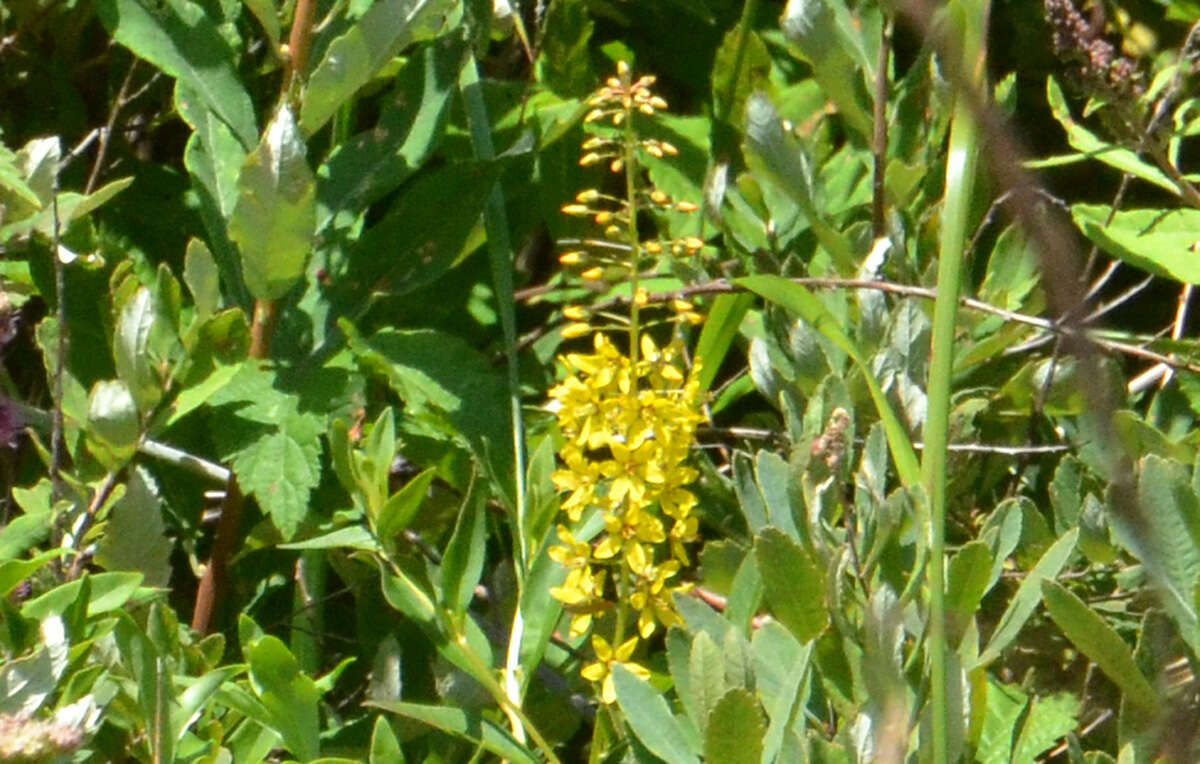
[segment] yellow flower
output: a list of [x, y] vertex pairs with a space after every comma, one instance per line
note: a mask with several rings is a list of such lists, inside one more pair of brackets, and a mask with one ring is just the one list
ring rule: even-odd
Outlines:
[[644, 564], [647, 557], [643, 544], [653, 545], [662, 543], [666, 537], [661, 521], [656, 517], [634, 505], [619, 516], [613, 513], [605, 513], [606, 538], [595, 548], [594, 555], [599, 560], [610, 559], [620, 552], [624, 552], [626, 564], [636, 572], [640, 564]]
[[644, 680], [649, 679], [650, 673], [646, 668], [638, 664], [629, 662], [639, 642], [638, 637], [634, 636], [624, 642], [614, 650], [604, 638], [597, 635], [592, 635], [592, 644], [598, 661], [586, 666], [580, 671], [582, 676], [592, 682], [601, 684], [601, 700], [606, 704], [610, 704], [617, 700], [612, 678], [612, 670], [615, 665], [621, 665], [636, 676]]
[[630, 604], [638, 614], [638, 630], [642, 638], [647, 638], [652, 635], [659, 623], [668, 628], [682, 621], [670, 597], [670, 590], [666, 589], [666, 582], [678, 572], [681, 564], [674, 559], [658, 565], [647, 565], [638, 575], [635, 592], [630, 596]]

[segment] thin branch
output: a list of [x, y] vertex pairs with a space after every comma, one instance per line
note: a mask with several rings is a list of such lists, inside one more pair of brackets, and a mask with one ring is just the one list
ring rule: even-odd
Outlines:
[[128, 93], [135, 72], [139, 62], [138, 58], [134, 58], [131, 63], [109, 113], [107, 122], [101, 132], [97, 153], [84, 188], [84, 195], [90, 194], [96, 186], [107, 154], [112, 133], [115, 127], [117, 118], [122, 108], [129, 102]]
[[52, 223], [52, 259], [54, 267], [56, 305], [55, 312], [58, 333], [55, 351], [52, 398], [50, 481], [54, 500], [62, 499], [63, 491], [61, 474], [64, 458], [64, 416], [63, 412], [64, 376], [68, 344], [65, 286], [65, 266], [60, 255], [60, 220], [58, 204], [58, 173], [56, 168], [53, 176], [51, 193]]
[[873, 113], [873, 134], [872, 138], [873, 170], [872, 227], [874, 239], [878, 239], [887, 235], [887, 228], [885, 214], [886, 195], [885, 180], [888, 132], [887, 127], [887, 114], [888, 78], [891, 44], [891, 17], [885, 17], [882, 22], [879, 48], [876, 65]]

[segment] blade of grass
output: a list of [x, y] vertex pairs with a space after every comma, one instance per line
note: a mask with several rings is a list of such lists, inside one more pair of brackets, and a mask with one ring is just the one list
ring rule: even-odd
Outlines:
[[[975, 180], [979, 142], [976, 122], [968, 98], [957, 97], [952, 120], [941, 220], [937, 290], [934, 311], [927, 412], [921, 473], [930, 503], [929, 520], [930, 563], [927, 569], [930, 598], [928, 655], [931, 669], [932, 761], [936, 764], [947, 764], [948, 715], [946, 677], [945, 610], [945, 526], [947, 474], [947, 445], [954, 343], [962, 267], [966, 252], [967, 219]], [[969, 72], [970, 84], [977, 89], [982, 81], [988, 0], [959, 0], [950, 6], [964, 73]]]
[[[528, 570], [531, 542], [526, 533], [526, 459], [520, 394], [514, 292], [512, 272], [513, 257], [501, 185], [498, 181], [491, 192], [484, 214], [489, 256], [504, 342], [514, 451], [514, 491], [512, 515], [515, 519], [514, 534], [517, 540], [515, 552], [518, 599]], [[486, 109], [477, 62], [472, 52], [468, 57], [459, 80], [474, 152], [477, 158], [486, 161], [495, 159], [490, 119]], [[521, 705], [520, 659], [525, 627], [521, 609], [517, 607], [514, 611], [502, 684], [511, 706], [505, 708], [516, 740], [524, 743], [525, 732], [518, 710]], [[527, 674], [535, 667], [525, 667]]]

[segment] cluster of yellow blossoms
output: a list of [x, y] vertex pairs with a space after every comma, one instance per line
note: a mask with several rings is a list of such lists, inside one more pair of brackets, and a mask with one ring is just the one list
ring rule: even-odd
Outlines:
[[[556, 488], [568, 494], [561, 507], [570, 522], [578, 523], [586, 509], [597, 508], [603, 513], [604, 529], [595, 540], [579, 541], [565, 524], [557, 526], [561, 545], [552, 548], [549, 555], [568, 570], [566, 581], [550, 592], [572, 612], [571, 635], [577, 637], [588, 632], [596, 615], [617, 609], [616, 638], [622, 637], [624, 612], [637, 613], [637, 635], [614, 651], [602, 637], [592, 636], [599, 663], [585, 667], [584, 676], [595, 681], [606, 680], [612, 662], [626, 662], [641, 638], [649, 637], [659, 624], [667, 627], [680, 621], [671, 597], [688, 586], [671, 582], [689, 561], [686, 545], [697, 539], [696, 496], [685, 487], [697, 479], [697, 470], [684, 464], [695, 441], [695, 427], [704, 420], [696, 366], [686, 377], [679, 367], [683, 346], [677, 341], [659, 349], [648, 335], [640, 337], [640, 357], [635, 362], [616, 348], [606, 335], [596, 333], [593, 354], [569, 354], [563, 359], [570, 375], [549, 392], [566, 442], [559, 453], [565, 467], [552, 475]], [[602, 696], [611, 703], [611, 682], [604, 682]]]
[[[704, 421], [697, 361], [688, 372], [682, 339], [676, 338], [660, 348], [645, 330], [640, 311], [650, 308], [648, 294], [637, 284], [644, 256], [697, 253], [704, 244], [697, 236], [667, 242], [639, 240], [638, 209], [693, 212], [695, 204], [671, 201], [661, 190], [641, 188], [638, 151], [659, 157], [678, 153], [668, 142], [639, 138], [632, 125], [634, 114], [652, 115], [667, 104], [649, 90], [653, 77], [634, 79], [625, 63], [592, 98], [586, 123], [609, 123], [620, 131], [591, 137], [584, 144], [583, 166], [607, 162], [611, 171], [624, 176], [623, 198], [588, 189], [562, 209], [567, 215], [592, 218], [608, 241], [624, 241], [627, 252], [622, 257], [570, 251], [559, 258], [564, 265], [582, 267], [579, 277], [590, 282], [628, 280], [631, 290], [628, 318], [606, 311], [607, 326], [595, 326], [593, 311], [577, 304], [564, 309], [566, 338], [592, 336], [593, 353], [570, 353], [561, 359], [567, 376], [548, 393], [565, 442], [559, 453], [562, 466], [551, 478], [565, 497], [561, 506], [567, 521], [556, 528], [560, 544], [551, 548], [550, 556], [568, 571], [564, 583], [550, 591], [571, 613], [570, 637], [578, 639], [591, 631], [598, 618], [612, 613], [610, 639], [593, 632], [591, 642], [597, 660], [581, 670], [584, 677], [600, 685], [603, 702], [615, 700], [611, 669], [619, 663], [637, 675], [647, 676], [646, 669], [633, 661], [640, 640], [680, 621], [671, 595], [689, 588], [677, 578], [689, 561], [687, 546], [698, 538], [697, 499], [686, 487], [697, 479], [697, 471], [686, 464], [698, 424]], [[675, 314], [662, 323], [697, 323], [702, 320], [690, 302], [678, 298], [669, 303]], [[627, 353], [600, 329], [613, 328], [628, 336]], [[577, 537], [580, 526], [595, 529], [597, 511], [604, 525], [593, 537]], [[626, 636], [636, 617], [636, 632]]]

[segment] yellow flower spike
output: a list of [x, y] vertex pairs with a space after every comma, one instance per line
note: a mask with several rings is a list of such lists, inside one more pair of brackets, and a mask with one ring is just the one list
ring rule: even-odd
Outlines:
[[703, 240], [695, 236], [689, 236], [684, 238], [682, 243], [688, 250], [692, 252], [700, 250], [704, 245]]
[[578, 164], [585, 167], [594, 165], [599, 163], [604, 158], [598, 153], [594, 152], [590, 152], [582, 156]]
[[638, 106], [639, 112], [643, 114], [649, 116], [653, 116], [655, 113], [655, 108], [648, 103], [643, 103]]
[[680, 201], [675, 204], [675, 209], [680, 212], [689, 213], [697, 211], [700, 208], [694, 203], [686, 201]]
[[611, 172], [616, 173], [620, 173], [624, 166], [624, 162], [622, 158], [618, 158], [611, 161], [610, 168]]
[[662, 158], [664, 154], [664, 150], [658, 145], [652, 142], [647, 142], [642, 146], [648, 153], [657, 158]]
[[592, 210], [587, 205], [581, 204], [567, 204], [562, 207], [561, 210], [564, 214], [571, 216], [584, 216], [592, 214]]
[[574, 321], [579, 321], [583, 320], [588, 316], [588, 312], [583, 307], [576, 305], [570, 305], [563, 309], [563, 316]]
[[679, 152], [677, 148], [673, 144], [663, 141], [659, 143], [661, 148], [664, 153], [670, 156], [677, 156]]
[[689, 312], [694, 310], [694, 305], [689, 301], [679, 298], [672, 299], [672, 306], [675, 311], [680, 312]]
[[640, 306], [644, 306], [648, 304], [649, 300], [649, 296], [647, 290], [640, 286], [634, 296], [634, 303]]
[[619, 226], [614, 224], [607, 227], [604, 231], [605, 238], [615, 240], [623, 238], [625, 232]]
[[592, 645], [598, 661], [581, 669], [581, 675], [588, 680], [601, 685], [601, 699], [606, 705], [616, 702], [616, 694], [612, 676], [613, 667], [619, 664], [639, 678], [645, 680], [649, 679], [650, 673], [646, 668], [638, 664], [629, 662], [639, 643], [639, 638], [635, 636], [624, 642], [614, 650], [605, 639], [597, 635], [592, 636]]
[[596, 201], [601, 198], [601, 193], [596, 189], [587, 189], [577, 194], [575, 198], [577, 202], [586, 203], [590, 203]]
[[560, 263], [566, 265], [577, 265], [581, 263], [583, 259], [584, 253], [580, 251], [570, 251], [562, 254], [558, 258]]
[[649, 193], [649, 197], [652, 202], [659, 205], [664, 205], [669, 203], [670, 199], [667, 194], [659, 189], [655, 189]]
[[661, 243], [657, 241], [648, 241], [642, 243], [642, 248], [647, 252], [654, 255], [662, 254], [663, 248]]
[[613, 218], [613, 214], [608, 211], [603, 211], [595, 213], [594, 221], [596, 224], [601, 226], [609, 224]]
[[561, 331], [561, 335], [567, 339], [572, 339], [586, 336], [593, 331], [591, 325], [585, 322], [576, 322], [564, 326]]
[[689, 312], [682, 314], [688, 322], [690, 324], [694, 326], [703, 322], [703, 316], [695, 312]]
[[588, 112], [584, 119], [585, 124], [597, 121], [601, 119], [605, 116], [605, 111], [601, 109], [597, 108]]
[[584, 271], [580, 274], [582, 278], [589, 280], [598, 280], [604, 277], [604, 268], [597, 266]]
[[667, 102], [662, 98], [658, 96], [651, 96], [649, 103], [656, 109], [661, 110], [666, 110], [668, 106]]

